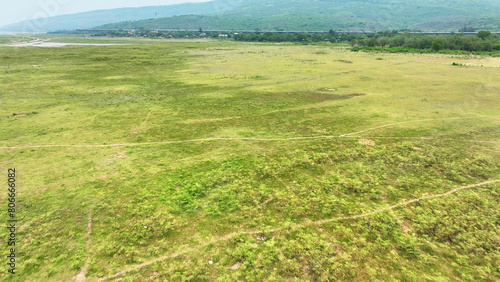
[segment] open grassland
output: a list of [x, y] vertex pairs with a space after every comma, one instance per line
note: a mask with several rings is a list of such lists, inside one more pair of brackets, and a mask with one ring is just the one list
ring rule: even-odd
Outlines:
[[28, 35], [24, 35], [8, 34], [0, 34], [0, 44], [9, 44], [15, 42], [25, 42], [30, 40], [34, 37]]
[[[18, 254], [18, 275], [12, 277], [2, 270], [0, 279], [18, 281], [65, 281], [86, 276], [88, 280], [146, 281], [151, 280], [191, 281], [370, 280], [499, 280], [500, 276], [499, 226], [500, 172], [500, 63], [494, 58], [442, 55], [370, 53], [355, 53], [342, 46], [307, 46], [280, 44], [246, 44], [231, 42], [148, 42], [122, 46], [77, 46], [61, 48], [22, 48], [0, 47], [0, 158], [2, 183], [6, 183], [7, 167], [18, 170]], [[0, 245], [6, 246], [7, 232], [1, 233]], [[7, 222], [7, 212], [0, 212], [0, 221]], [[5, 246], [0, 252], [5, 259], [9, 250]], [[0, 192], [3, 206], [7, 195]], [[465, 66], [452, 66], [453, 61]]]

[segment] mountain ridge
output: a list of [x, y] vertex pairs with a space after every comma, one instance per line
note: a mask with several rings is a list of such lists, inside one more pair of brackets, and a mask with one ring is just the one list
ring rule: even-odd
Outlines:
[[[49, 18], [42, 30], [46, 31], [93, 28], [143, 29], [166, 28], [191, 29], [196, 28], [210, 29], [247, 30], [291, 30], [304, 31], [337, 29], [348, 30], [390, 30], [455, 31], [464, 26], [472, 26], [478, 29], [500, 30], [500, 1], [486, 0], [472, 2], [463, 0], [440, 1], [422, 0], [418, 2], [407, 0], [276, 0], [216, 0], [211, 2], [182, 4], [163, 6], [155, 6], [95, 11]], [[30, 31], [27, 27], [33, 20], [4, 27], [0, 30], [14, 30]], [[158, 13], [158, 27], [156, 24], [155, 13]]]

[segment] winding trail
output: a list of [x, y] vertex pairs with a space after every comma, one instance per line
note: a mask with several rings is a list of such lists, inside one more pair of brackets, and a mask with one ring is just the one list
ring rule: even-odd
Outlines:
[[371, 212], [352, 216], [347, 216], [308, 222], [290, 225], [273, 229], [236, 232], [220, 237], [211, 239], [210, 241], [200, 244], [192, 248], [185, 248], [179, 252], [159, 257], [125, 269], [110, 276], [99, 278], [99, 281], [104, 281], [117, 278], [130, 272], [135, 271], [155, 263], [161, 261], [177, 257], [204, 247], [211, 244], [221, 241], [226, 241], [240, 235], [252, 235], [271, 232], [271, 233], [293, 228], [300, 228], [317, 225], [321, 225], [327, 223], [344, 220], [348, 220], [368, 217], [372, 215], [391, 210], [420, 201], [438, 198], [450, 195], [466, 189], [475, 188], [495, 183], [499, 183], [500, 179], [496, 179], [475, 184], [458, 187], [441, 194], [431, 195], [405, 201], [391, 206], [378, 209]]

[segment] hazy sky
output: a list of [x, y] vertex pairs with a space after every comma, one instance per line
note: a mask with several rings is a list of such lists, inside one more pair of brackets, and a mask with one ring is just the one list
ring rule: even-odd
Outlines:
[[75, 13], [101, 9], [107, 9], [127, 7], [152, 6], [159, 5], [165, 5], [194, 2], [207, 2], [211, 0], [20, 0], [16, 1], [4, 1], [0, 10], [0, 26], [13, 23], [19, 22], [24, 20], [57, 15]]

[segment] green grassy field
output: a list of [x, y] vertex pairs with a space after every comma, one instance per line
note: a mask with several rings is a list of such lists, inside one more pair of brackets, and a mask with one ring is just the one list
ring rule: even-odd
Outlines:
[[31, 35], [25, 35], [7, 34], [0, 34], [0, 44], [9, 44], [15, 42], [25, 42], [30, 40], [34, 37]]
[[8, 234], [4, 229], [0, 236], [2, 262], [1, 281], [67, 281], [74, 279], [130, 281], [226, 281], [441, 280], [473, 280], [496, 281], [500, 278], [499, 222], [500, 178], [500, 58], [459, 55], [370, 53], [354, 52], [342, 45], [308, 46], [285, 44], [256, 44], [216, 41], [134, 41], [122, 46], [78, 46], [59, 48], [22, 48], [0, 47], [0, 164], [3, 187], [0, 221], [7, 222], [7, 168], [17, 169], [17, 275], [7, 274]]

